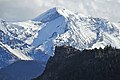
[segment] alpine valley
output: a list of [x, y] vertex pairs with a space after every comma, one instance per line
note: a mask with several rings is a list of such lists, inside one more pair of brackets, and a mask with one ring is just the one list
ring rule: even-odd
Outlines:
[[22, 22], [17, 22], [9, 23], [2, 19], [0, 19], [0, 69], [0, 80], [29, 80], [34, 78], [40, 75], [44, 70], [47, 62], [50, 56], [54, 56], [55, 48], [57, 46], [62, 46], [64, 45], [71, 46], [76, 49], [82, 50], [86, 49], [103, 48], [108, 45], [110, 45], [119, 49], [120, 47], [120, 23], [109, 22], [108, 20], [101, 18], [89, 16], [85, 16], [81, 14], [77, 14], [70, 11], [64, 8], [56, 7], [47, 11], [34, 19]]

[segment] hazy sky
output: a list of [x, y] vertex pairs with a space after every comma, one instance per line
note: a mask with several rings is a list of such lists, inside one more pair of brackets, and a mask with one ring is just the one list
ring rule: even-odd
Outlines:
[[70, 10], [75, 12], [79, 12], [86, 15], [90, 15], [94, 16], [103, 17], [108, 19], [112, 21], [120, 21], [120, 0], [0, 0], [0, 18], [2, 18], [8, 21], [22, 21], [35, 18], [37, 16], [49, 9], [53, 7], [58, 6], [60, 7], [61, 6], [66, 8]]

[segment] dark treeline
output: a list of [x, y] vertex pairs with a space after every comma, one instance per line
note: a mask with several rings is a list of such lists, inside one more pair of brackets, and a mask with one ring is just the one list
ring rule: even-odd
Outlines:
[[67, 46], [62, 46], [60, 47], [56, 47], [55, 54], [56, 54], [55, 56], [50, 58], [47, 64], [46, 69], [42, 75], [35, 79], [36, 80], [120, 80], [120, 49], [113, 48], [110, 46], [106, 46], [104, 49], [100, 48], [101, 49], [86, 50], [80, 51], [74, 48]]

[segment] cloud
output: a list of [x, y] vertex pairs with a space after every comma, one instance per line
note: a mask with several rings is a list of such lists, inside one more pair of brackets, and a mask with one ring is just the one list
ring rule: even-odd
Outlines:
[[8, 21], [22, 21], [35, 18], [37, 16], [49, 9], [56, 6], [60, 6], [65, 7], [70, 10], [74, 12], [79, 12], [86, 15], [91, 15], [97, 17], [95, 16], [99, 17], [103, 17], [108, 19], [112, 21], [119, 21], [120, 17], [120, 9], [119, 11], [120, 4], [120, 0], [0, 0], [0, 17]]

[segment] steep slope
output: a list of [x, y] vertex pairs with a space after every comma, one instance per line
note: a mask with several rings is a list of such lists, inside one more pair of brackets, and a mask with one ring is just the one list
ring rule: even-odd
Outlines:
[[103, 49], [99, 48], [101, 49], [86, 50], [80, 51], [74, 48], [67, 46], [57, 46], [55, 50], [55, 56], [50, 58], [48, 61], [46, 68], [43, 74], [34, 80], [119, 80], [120, 78], [120, 49], [116, 49], [108, 46]]
[[10, 64], [18, 60], [22, 60], [20, 59], [25, 60], [32, 60], [32, 58], [31, 57], [26, 54], [28, 54], [26, 50], [26, 52], [24, 51], [28, 48], [30, 48], [30, 45], [27, 44], [22, 41], [19, 40], [13, 37], [11, 32], [9, 31], [10, 25], [8, 23], [1, 19], [0, 22], [0, 56], [1, 54], [0, 63], [1, 63], [0, 68], [1, 68]]
[[[54, 55], [55, 46], [69, 45], [80, 50], [95, 48], [99, 48], [100, 47], [104, 48], [106, 45], [110, 45], [120, 48], [120, 35], [119, 31], [120, 29], [118, 25], [110, 22], [107, 20], [100, 18], [96, 18], [87, 16], [79, 15], [81, 14], [76, 14], [66, 9], [57, 7], [49, 10], [36, 18], [35, 19], [23, 22], [9, 23], [5, 22], [4, 20], [0, 20], [0, 43], [3, 49], [9, 51], [8, 53], [12, 54], [18, 58], [16, 59], [23, 60], [39, 60], [45, 62], [49, 59], [49, 57]], [[2, 54], [1, 51], [0, 54]]]
[[115, 46], [118, 48], [120, 47], [119, 43], [120, 43], [119, 39], [120, 37], [119, 30], [118, 26], [116, 26], [112, 23], [104, 19], [100, 18], [89, 17], [80, 15], [77, 15], [66, 9], [60, 8], [54, 8], [50, 10], [34, 19], [32, 20], [34, 21], [41, 22], [45, 24], [45, 26], [41, 29], [40, 29], [38, 33], [39, 33], [37, 38], [35, 38], [32, 44], [32, 45], [37, 46], [37, 49], [39, 49], [46, 53], [47, 54], [54, 55], [54, 46], [59, 45], [69, 45], [81, 50], [88, 48], [95, 48], [103, 47], [103, 49], [106, 45], [110, 45]]
[[12, 63], [18, 60], [19, 59], [15, 56], [11, 54], [9, 54], [11, 53], [0, 46], [0, 68], [7, 66], [7, 65]]

